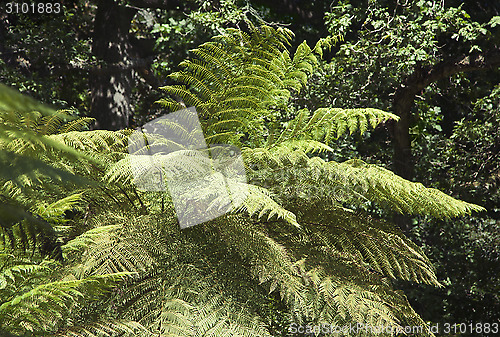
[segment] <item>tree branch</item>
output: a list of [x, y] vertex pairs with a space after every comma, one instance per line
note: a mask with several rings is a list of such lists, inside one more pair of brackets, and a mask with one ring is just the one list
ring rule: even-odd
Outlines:
[[397, 88], [394, 96], [393, 107], [393, 112], [400, 117], [399, 122], [395, 124], [393, 142], [394, 146], [393, 167], [395, 173], [407, 179], [412, 179], [414, 172], [411, 151], [409, 132], [411, 109], [414, 103], [416, 95], [432, 83], [455, 74], [460, 73], [488, 69], [492, 69], [500, 67], [500, 49], [494, 49], [485, 53], [462, 56], [451, 61], [445, 61], [431, 66], [416, 69], [413, 74], [408, 77], [404, 84]]
[[417, 93], [422, 90], [430, 84], [436, 81], [458, 73], [467, 72], [485, 69], [492, 69], [500, 66], [500, 49], [495, 49], [488, 52], [472, 55], [463, 56], [452, 61], [442, 62], [429, 67], [417, 69], [407, 80], [405, 85], [402, 90], [407, 90], [411, 92]]

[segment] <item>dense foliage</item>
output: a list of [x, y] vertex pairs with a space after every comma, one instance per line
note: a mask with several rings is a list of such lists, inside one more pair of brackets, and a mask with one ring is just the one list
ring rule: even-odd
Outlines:
[[[330, 144], [342, 134], [365, 130], [396, 116], [376, 109], [320, 108], [312, 112], [294, 109], [286, 102], [298, 93], [317, 64], [317, 56], [333, 42], [323, 39], [312, 49], [303, 42], [292, 55], [286, 48], [292, 32], [263, 26], [245, 31], [231, 30], [195, 50], [196, 59], [183, 62], [183, 70], [171, 76], [188, 86], [168, 86], [163, 89], [199, 109], [207, 142], [223, 142], [241, 146], [250, 179], [242, 208], [211, 221], [180, 232], [169, 196], [163, 192], [140, 192], [134, 187], [126, 152], [127, 131], [82, 131], [89, 119], [72, 119], [63, 112], [52, 112], [2, 86], [2, 150], [5, 158], [16, 158], [3, 173], [3, 197], [8, 208], [2, 212], [2, 232], [4, 237], [2, 314], [2, 330], [21, 335], [52, 333], [61, 336], [103, 336], [121, 333], [188, 335], [266, 335], [287, 332], [284, 323], [387, 326], [392, 328], [421, 325], [423, 335], [431, 334], [403, 296], [389, 281], [396, 278], [439, 286], [432, 265], [421, 249], [394, 226], [363, 211], [367, 203], [409, 214], [428, 214], [441, 219], [466, 214], [483, 208], [454, 199], [442, 193], [405, 180], [384, 169], [355, 160], [340, 163], [313, 156], [317, 152], [331, 151]], [[160, 102], [174, 110], [184, 106], [169, 97]], [[163, 170], [173, 170], [177, 164], [165, 154]], [[109, 293], [103, 291], [119, 278], [124, 280]], [[242, 184], [229, 182], [235, 192]], [[20, 164], [29, 160], [30, 166]]]
[[[454, 221], [439, 222], [417, 219], [413, 234], [416, 240], [426, 246], [425, 250], [436, 263], [437, 273], [441, 274], [447, 286], [441, 290], [433, 289], [424, 289], [410, 296], [412, 302], [418, 306], [417, 310], [429, 320], [440, 316], [442, 321], [487, 321], [494, 322], [499, 320], [500, 300], [498, 293], [499, 257], [499, 191], [498, 169], [499, 165], [498, 150], [498, 129], [500, 125], [499, 114], [498, 87], [492, 93], [477, 100], [472, 107], [474, 112], [456, 123], [449, 138], [433, 131], [437, 124], [426, 122], [427, 127], [421, 131], [423, 135], [417, 146], [421, 147], [421, 157], [417, 166], [417, 175], [427, 184], [450, 192], [455, 196], [484, 205], [487, 210], [478, 217], [458, 219]], [[434, 303], [430, 307], [424, 303]]]
[[[499, 119], [500, 11], [497, 2], [365, 1], [253, 1], [65, 0], [61, 14], [32, 16], [0, 13], [0, 141], [0, 336], [285, 336], [292, 326], [346, 326], [360, 324], [393, 328], [424, 324], [498, 322], [500, 310], [499, 282]], [[127, 152], [131, 129], [153, 118], [191, 106], [196, 107], [208, 145], [231, 144], [241, 149], [248, 181], [225, 179], [240, 207], [204, 224], [181, 230], [172, 197], [166, 191], [144, 192], [134, 184], [133, 159]], [[190, 176], [199, 178], [198, 155], [182, 149], [194, 160], [158, 153], [154, 158], [167, 177], [190, 167]], [[214, 192], [220, 182], [214, 177], [199, 185], [198, 205], [226, 198]], [[163, 147], [169, 140], [158, 136], [152, 146]], [[141, 170], [151, 169], [147, 160]], [[179, 125], [168, 125], [178, 133]]]

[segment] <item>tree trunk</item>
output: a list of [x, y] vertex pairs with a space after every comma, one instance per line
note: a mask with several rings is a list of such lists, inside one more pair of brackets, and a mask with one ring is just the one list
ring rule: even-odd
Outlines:
[[[411, 148], [411, 142], [409, 133], [411, 109], [413, 105], [415, 97], [414, 90], [411, 90], [411, 87], [399, 87], [395, 94], [393, 104], [393, 112], [400, 117], [399, 121], [395, 123], [394, 130], [393, 147], [394, 145], [393, 160], [393, 169], [396, 174], [408, 180], [412, 180], [414, 177], [414, 163]], [[409, 216], [401, 214], [394, 214], [393, 221], [406, 235], [410, 234], [411, 226], [411, 219]]]
[[134, 70], [141, 70], [144, 74], [144, 69], [149, 67], [148, 62], [139, 58], [144, 56], [144, 50], [136, 47], [138, 43], [129, 33], [131, 22], [139, 8], [155, 8], [169, 10], [188, 10], [191, 4], [176, 0], [129, 0], [130, 5], [120, 5], [117, 0], [99, 0], [94, 25], [92, 51], [98, 62], [98, 66], [90, 71], [91, 107], [90, 116], [96, 119], [93, 129], [101, 129], [116, 130], [128, 127], [133, 113], [131, 97], [132, 89], [135, 85]]
[[413, 105], [415, 97], [414, 91], [406, 87], [402, 87], [396, 91], [393, 104], [393, 112], [401, 118], [394, 126], [394, 139], [393, 166], [394, 172], [405, 179], [412, 180], [414, 175], [414, 165], [411, 150], [411, 142], [409, 133], [411, 109]]
[[132, 19], [136, 13], [136, 9], [119, 5], [112, 0], [99, 1], [94, 24], [94, 32], [92, 50], [98, 61], [98, 66], [90, 72], [91, 108], [90, 116], [97, 120], [93, 128], [115, 130], [127, 128], [133, 111], [130, 99], [133, 85], [132, 60], [132, 48], [129, 36], [129, 31]]

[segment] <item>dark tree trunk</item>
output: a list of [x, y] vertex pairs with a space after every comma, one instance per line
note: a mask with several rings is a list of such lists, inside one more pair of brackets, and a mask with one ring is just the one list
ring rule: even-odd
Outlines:
[[136, 9], [119, 5], [111, 0], [99, 1], [94, 24], [94, 32], [92, 50], [98, 61], [98, 66], [90, 72], [91, 108], [90, 116], [97, 120], [93, 128], [115, 130], [128, 127], [130, 118], [133, 112], [130, 98], [132, 91], [133, 83], [132, 60], [132, 47], [130, 42], [129, 31], [132, 19], [136, 13]]
[[139, 8], [156, 8], [170, 10], [178, 9], [180, 10], [189, 9], [189, 5], [178, 0], [129, 0], [130, 5], [120, 5], [117, 0], [99, 0], [94, 25], [92, 51], [98, 62], [98, 66], [90, 71], [91, 105], [90, 116], [96, 119], [94, 129], [118, 130], [129, 126], [133, 111], [131, 98], [132, 90], [135, 85], [134, 74], [143, 75], [147, 73], [149, 82], [155, 82], [148, 71], [150, 61], [143, 59], [145, 51], [129, 32], [132, 20]]
[[[393, 157], [393, 168], [395, 173], [408, 180], [412, 180], [414, 177], [414, 164], [411, 149], [411, 142], [409, 133], [410, 121], [410, 116], [416, 93], [409, 87], [401, 87], [396, 90], [393, 103], [393, 112], [400, 117], [399, 121], [394, 125], [394, 133], [393, 144], [394, 148]], [[394, 223], [400, 227], [403, 232], [407, 235], [410, 233], [411, 227], [411, 219], [409, 216], [400, 214], [395, 214], [393, 220]]]
[[411, 87], [402, 87], [396, 91], [393, 103], [393, 112], [401, 118], [394, 126], [394, 139], [393, 166], [394, 172], [405, 179], [412, 180], [414, 175], [414, 165], [411, 150], [411, 142], [409, 134], [411, 107], [412, 108], [416, 94]]

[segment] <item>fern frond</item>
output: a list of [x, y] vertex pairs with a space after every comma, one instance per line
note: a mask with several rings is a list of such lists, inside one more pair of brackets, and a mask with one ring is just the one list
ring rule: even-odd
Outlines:
[[0, 326], [10, 328], [10, 330], [15, 332], [28, 331], [47, 331], [54, 330], [58, 320], [62, 318], [64, 313], [70, 312], [72, 304], [79, 299], [84, 297], [84, 292], [87, 296], [90, 294], [98, 294], [109, 288], [114, 283], [110, 282], [127, 274], [115, 274], [85, 279], [65, 281], [57, 281], [43, 284], [36, 286], [32, 289], [22, 294], [18, 294], [12, 299], [5, 302], [0, 305]]
[[284, 141], [295, 138], [304, 139], [313, 139], [319, 141], [324, 141], [327, 145], [334, 139], [336, 139], [348, 132], [352, 134], [357, 130], [364, 134], [370, 125], [374, 129], [377, 125], [390, 119], [398, 120], [400, 118], [392, 113], [388, 113], [381, 110], [368, 108], [362, 109], [319, 108], [310, 116], [307, 110], [301, 110], [295, 118], [289, 122], [287, 127], [281, 133], [275, 144]]
[[127, 139], [131, 132], [128, 130], [119, 131], [97, 130], [92, 131], [72, 131], [49, 136], [50, 139], [69, 147], [82, 151], [111, 152], [124, 152], [127, 147]]
[[88, 128], [89, 126], [94, 120], [95, 119], [87, 117], [83, 117], [69, 122], [62, 126], [58, 131], [58, 133], [66, 133], [74, 131], [82, 131]]
[[58, 254], [60, 250], [59, 246], [56, 242], [56, 234], [54, 229], [49, 223], [38, 217], [34, 216], [23, 208], [21, 205], [12, 204], [0, 204], [0, 233], [3, 237], [5, 243], [10, 243], [12, 249], [15, 249], [18, 243], [25, 250], [31, 246], [35, 247], [39, 243], [45, 243], [47, 247], [50, 251], [44, 251], [43, 254]]
[[324, 245], [343, 254], [350, 254], [359, 261], [368, 264], [370, 269], [389, 277], [440, 286], [431, 263], [420, 248], [407, 238], [401, 232], [389, 225], [376, 220], [355, 215], [348, 212], [343, 212], [337, 209], [334, 214], [315, 217], [323, 223], [308, 223], [308, 227], [315, 236], [319, 244]]
[[[250, 163], [256, 165], [263, 165], [262, 162], [273, 163], [275, 170], [264, 169], [260, 174], [272, 176], [278, 172], [282, 180], [280, 185], [282, 190], [289, 180], [300, 186], [317, 186], [324, 183], [326, 187], [321, 189], [315, 188], [316, 193], [323, 191], [328, 194], [330, 190], [339, 197], [336, 201], [337, 205], [347, 202], [355, 204], [369, 200], [385, 208], [406, 214], [415, 214], [428, 215], [438, 218], [450, 218], [484, 210], [481, 206], [476, 205], [455, 199], [438, 190], [426, 187], [420, 183], [410, 182], [379, 166], [367, 164], [360, 160], [351, 160], [341, 163], [333, 162], [326, 162], [322, 159], [317, 157], [309, 159], [303, 152], [290, 150], [279, 153], [263, 149], [255, 149], [242, 152]], [[288, 175], [295, 172], [299, 173], [291, 180]], [[310, 193], [308, 197], [315, 197]]]
[[36, 214], [47, 221], [52, 222], [57, 222], [62, 221], [65, 212], [78, 208], [84, 201], [83, 197], [83, 193], [77, 193], [56, 201], [48, 205], [39, 204], [35, 212]]
[[108, 225], [91, 229], [81, 234], [75, 238], [69, 241], [61, 247], [63, 251], [63, 253], [67, 256], [71, 254], [75, 251], [82, 251], [89, 248], [93, 245], [101, 241], [106, 237], [109, 237], [111, 232], [118, 230], [122, 226], [116, 225]]
[[[263, 188], [257, 186], [244, 184], [246, 198], [240, 204], [242, 205], [236, 210], [241, 211], [246, 211], [251, 216], [258, 213], [258, 218], [263, 218], [266, 213], [268, 221], [274, 216], [287, 222], [295, 226], [300, 226], [297, 222], [295, 214], [287, 210], [273, 200], [267, 191]], [[230, 184], [232, 190], [234, 190], [234, 185]]]
[[[255, 28], [249, 34], [228, 28], [228, 33], [202, 45], [192, 53], [197, 57], [192, 61], [184, 61], [181, 65], [184, 71], [171, 75], [188, 86], [167, 86], [163, 88], [167, 94], [181, 98], [186, 104], [195, 106], [203, 117], [207, 119], [205, 134], [210, 142], [233, 142], [238, 143], [241, 137], [229, 136], [231, 132], [241, 134], [245, 132], [251, 133], [255, 140], [265, 132], [262, 119], [271, 117], [271, 110], [278, 100], [282, 100], [284, 107], [290, 97], [290, 89], [299, 90], [317, 62], [312, 50], [304, 43], [297, 50], [292, 60], [285, 49], [290, 35], [284, 31], [264, 26]], [[158, 102], [174, 109], [179, 107], [178, 103], [170, 99], [165, 99]], [[234, 124], [228, 122], [228, 119], [235, 120]], [[223, 119], [225, 123], [216, 123]]]
[[119, 235], [119, 228], [112, 226], [105, 226], [107, 227], [94, 229], [84, 235], [63, 249], [79, 249], [83, 245], [88, 245], [89, 240], [92, 242], [87, 253], [83, 258], [82, 263], [76, 268], [75, 275], [79, 278], [83, 278], [96, 275], [104, 275], [128, 272], [137, 272], [146, 270], [151, 267], [153, 259], [146, 253], [140, 254], [136, 254], [138, 247], [136, 241], [131, 237], [122, 237]]
[[106, 320], [68, 327], [65, 328], [53, 335], [55, 337], [111, 337], [119, 335], [130, 336], [143, 336], [145, 337], [154, 336], [154, 334], [138, 322], [127, 320]]
[[350, 160], [342, 163], [329, 163], [337, 172], [337, 179], [350, 186], [357, 192], [378, 203], [383, 206], [405, 214], [421, 214], [430, 215], [437, 218], [449, 218], [469, 214], [474, 211], [479, 212], [485, 210], [480, 206], [455, 199], [438, 190], [431, 188], [427, 188], [420, 183], [410, 182], [379, 166], [367, 164], [360, 160]]
[[285, 248], [274, 240], [255, 228], [247, 227], [246, 222], [239, 216], [235, 215], [225, 216], [226, 221], [217, 229], [221, 238], [237, 250], [245, 258], [251, 259], [253, 266], [252, 272], [261, 283], [269, 282], [269, 291], [272, 292], [279, 286], [281, 296], [290, 303], [303, 303], [303, 291], [304, 287], [299, 276], [298, 272], [292, 259]]
[[89, 181], [81, 177], [76, 176], [70, 172], [57, 168], [52, 165], [48, 164], [41, 160], [27, 157], [8, 151], [0, 150], [0, 160], [4, 163], [9, 163], [0, 167], [0, 179], [5, 182], [15, 185], [21, 189], [30, 188], [34, 186], [40, 185], [43, 179], [49, 179], [55, 182], [80, 184], [89, 183]]

